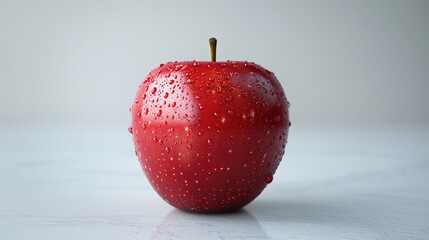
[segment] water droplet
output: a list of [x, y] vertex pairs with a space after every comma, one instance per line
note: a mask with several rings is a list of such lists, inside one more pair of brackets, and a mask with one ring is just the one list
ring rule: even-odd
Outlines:
[[165, 66], [164, 65], [164, 64], [160, 64], [159, 67]]
[[165, 150], [167, 153], [170, 153], [170, 148], [168, 147], [166, 147]]
[[270, 92], [270, 95], [274, 95], [276, 93], [272, 90], [268, 91]]
[[162, 145], [163, 144], [163, 140], [161, 139], [158, 140], [159, 145]]
[[264, 101], [262, 104], [262, 106], [266, 109], [270, 108], [269, 107], [268, 103]]
[[161, 116], [162, 112], [162, 110], [159, 110], [156, 116], [159, 117]]
[[155, 94], [157, 90], [157, 89], [158, 88], [154, 87], [151, 92], [153, 94]]
[[129, 133], [131, 133], [132, 135], [133, 131], [133, 127], [129, 127], [128, 129]]
[[137, 117], [140, 118], [141, 117], [141, 113], [139, 112], [137, 112]]
[[176, 106], [176, 102], [173, 102], [172, 107], [175, 107]]
[[168, 98], [169, 94], [167, 91], [164, 95], [164, 98]]
[[273, 175], [269, 175], [268, 177], [267, 175], [266, 182], [267, 184], [271, 183], [273, 180]]
[[190, 144], [186, 147], [190, 150], [192, 150], [192, 146], [193, 148], [192, 144]]
[[172, 83], [173, 85], [175, 81], [174, 80], [170, 80], [169, 82], [170, 86]]
[[248, 97], [248, 92], [247, 91], [243, 91], [242, 94], [243, 97], [246, 98]]
[[208, 145], [211, 146], [213, 145], [213, 141], [210, 139], [208, 139], [207, 142]]
[[231, 95], [230, 95], [226, 97], [225, 100], [227, 102], [231, 102], [233, 100], [233, 96]]
[[145, 110], [145, 115], [147, 115], [149, 111], [147, 107]]
[[211, 176], [212, 174], [212, 172], [210, 171], [208, 171], [208, 175]]
[[230, 115], [234, 115], [234, 114], [233, 110], [229, 110], [226, 112]]
[[134, 102], [137, 103], [140, 101], [137, 99], [136, 98]]
[[194, 80], [190, 78], [188, 80], [187, 78], [187, 83], [191, 84], [194, 83]]
[[220, 118], [220, 114], [218, 112], [214, 112], [214, 117], [218, 118], [219, 116]]
[[198, 95], [196, 96], [195, 97], [196, 100], [200, 100], [201, 98], [202, 97]]
[[146, 99], [146, 94], [143, 94], [142, 97], [143, 100]]
[[291, 126], [291, 122], [289, 120], [289, 128]]
[[216, 89], [217, 94], [218, 93], [221, 93], [223, 91], [221, 86], [218, 86]]

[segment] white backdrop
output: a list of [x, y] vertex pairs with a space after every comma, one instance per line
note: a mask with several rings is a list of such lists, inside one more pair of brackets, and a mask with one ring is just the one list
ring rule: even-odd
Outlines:
[[274, 72], [283, 84], [291, 104], [291, 118], [294, 123], [429, 123], [429, 1], [213, 1], [108, 1], [1, 0], [0, 8], [0, 123], [123, 123], [126, 127], [130, 118], [128, 110], [140, 82], [151, 69], [166, 61], [183, 60], [209, 60], [208, 39], [213, 36], [218, 38], [218, 60], [246, 60], [253, 61]]

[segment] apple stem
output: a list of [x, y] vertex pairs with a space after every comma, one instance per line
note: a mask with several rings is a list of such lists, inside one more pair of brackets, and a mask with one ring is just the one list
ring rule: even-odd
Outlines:
[[211, 60], [212, 62], [216, 62], [216, 50], [217, 42], [216, 38], [210, 38], [209, 41], [209, 43], [211, 51]]

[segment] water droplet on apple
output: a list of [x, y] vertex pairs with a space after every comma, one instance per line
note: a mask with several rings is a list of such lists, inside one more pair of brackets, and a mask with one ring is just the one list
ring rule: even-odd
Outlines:
[[139, 112], [137, 112], [137, 117], [140, 118], [141, 117], [141, 113]]
[[157, 90], [157, 89], [158, 88], [154, 87], [151, 92], [153, 94], [155, 94]]
[[246, 98], [248, 97], [248, 92], [247, 91], [243, 91], [242, 94], [243, 97]]
[[207, 142], [208, 145], [211, 146], [213, 145], [213, 141], [210, 139], [208, 139]]
[[269, 107], [268, 103], [264, 101], [262, 104], [262, 106], [266, 109], [270, 108]]
[[164, 98], [168, 98], [169, 94], [167, 91], [164, 95]]
[[173, 85], [175, 81], [174, 80], [170, 80], [169, 82], [170, 86], [172, 83]]
[[218, 86], [216, 89], [217, 94], [218, 93], [221, 93], [223, 91], [221, 86]]
[[226, 112], [230, 115], [234, 115], [234, 114], [233, 110], [229, 110]]
[[231, 95], [230, 95], [226, 97], [225, 100], [227, 102], [231, 102], [233, 100], [233, 96]]
[[192, 150], [193, 147], [192, 144], [190, 144], [186, 147], [190, 150]]
[[267, 184], [271, 183], [273, 180], [273, 175], [270, 174], [269, 177], [268, 175], [265, 181]]
[[214, 117], [218, 118], [219, 116], [220, 118], [220, 114], [218, 112], [214, 112]]
[[132, 135], [133, 131], [133, 127], [129, 127], [128, 129], [129, 133], [131, 133]]
[[162, 115], [162, 110], [159, 110], [156, 116], [159, 117]]

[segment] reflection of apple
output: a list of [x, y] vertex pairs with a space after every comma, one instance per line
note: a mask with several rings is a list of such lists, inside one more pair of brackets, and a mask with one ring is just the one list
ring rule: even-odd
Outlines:
[[177, 210], [173, 210], [166, 216], [160, 224], [156, 226], [156, 231], [152, 233], [150, 239], [158, 240], [159, 239], [241, 239], [270, 239], [257, 219], [251, 214], [245, 210], [241, 210], [236, 212], [224, 214], [203, 215], [199, 214], [187, 213]]
[[148, 75], [139, 88], [132, 109], [132, 125], [129, 130], [133, 135], [136, 152], [142, 167], [152, 186], [165, 201], [179, 209], [198, 212], [214, 212], [227, 211], [239, 208], [247, 204], [257, 197], [270, 182], [283, 156], [289, 128], [288, 103], [282, 87], [273, 73], [254, 63], [229, 61], [225, 62], [215, 62], [215, 52], [212, 48], [212, 62], [175, 62], [162, 64]]

